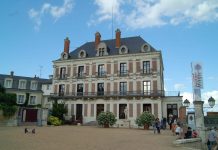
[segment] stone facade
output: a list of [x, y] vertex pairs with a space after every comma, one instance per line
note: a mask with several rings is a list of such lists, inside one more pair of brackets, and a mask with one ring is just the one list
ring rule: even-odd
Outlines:
[[106, 40], [101, 41], [101, 36], [99, 32], [95, 33], [95, 41], [86, 43], [70, 53], [68, 51], [69, 46], [65, 39], [64, 49], [60, 59], [53, 61], [54, 65], [53, 92], [50, 99], [56, 99], [64, 102], [68, 108], [68, 116], [75, 116], [75, 119], [82, 119], [83, 124], [96, 120], [97, 115], [102, 111], [110, 111], [114, 113], [119, 121], [126, 120], [123, 116], [125, 106], [128, 110], [128, 119], [130, 122], [131, 126], [135, 126], [135, 119], [144, 111], [151, 111], [155, 116], [160, 118], [164, 117], [168, 117], [169, 114], [173, 114], [178, 117], [178, 110], [182, 103], [182, 98], [176, 93], [171, 93], [171, 96], [167, 96], [168, 92], [164, 91], [164, 81], [163, 72], [164, 68], [161, 51], [157, 51], [140, 37], [121, 38], [121, 33], [119, 29], [116, 32], [116, 39]]

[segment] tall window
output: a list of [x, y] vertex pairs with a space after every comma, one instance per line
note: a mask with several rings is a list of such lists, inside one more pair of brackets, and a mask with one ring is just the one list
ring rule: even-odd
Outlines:
[[127, 73], [127, 64], [125, 63], [120, 63], [120, 75], [126, 75]]
[[120, 94], [122, 95], [126, 95], [127, 89], [127, 82], [120, 82]]
[[24, 95], [18, 95], [17, 98], [17, 103], [19, 104], [23, 104], [24, 102]]
[[20, 80], [19, 83], [19, 89], [26, 89], [26, 81], [22, 80]]
[[97, 94], [100, 95], [104, 95], [104, 83], [98, 83], [98, 89]]
[[35, 105], [36, 103], [36, 96], [30, 96], [30, 100], [29, 104], [31, 105]]
[[59, 96], [63, 96], [64, 94], [65, 89], [65, 85], [64, 84], [60, 84], [59, 87]]
[[65, 79], [66, 77], [66, 67], [62, 67], [60, 70], [60, 79]]
[[143, 89], [144, 95], [150, 95], [151, 89], [151, 82], [149, 81], [144, 81], [143, 84]]
[[5, 82], [5, 88], [12, 88], [12, 80], [10, 79], [6, 79]]
[[98, 76], [100, 77], [105, 75], [105, 71], [104, 64], [100, 64], [102, 65], [98, 65]]
[[37, 90], [37, 82], [33, 81], [32, 83], [31, 81], [31, 90]]
[[82, 96], [83, 94], [83, 84], [77, 84], [77, 94], [78, 96]]
[[150, 61], [144, 61], [143, 64], [143, 74], [149, 74], [150, 72]]
[[84, 66], [79, 66], [78, 69], [78, 77], [83, 77], [84, 75]]

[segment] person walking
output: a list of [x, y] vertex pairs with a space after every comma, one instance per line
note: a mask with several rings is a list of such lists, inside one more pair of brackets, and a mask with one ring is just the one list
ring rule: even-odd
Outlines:
[[160, 122], [159, 118], [156, 118], [155, 122], [156, 130], [157, 128], [157, 133], [160, 134]]
[[207, 142], [208, 150], [212, 150], [212, 148], [214, 148], [216, 146], [217, 142], [218, 139], [217, 134], [215, 130], [216, 129], [211, 129], [211, 127], [207, 137]]

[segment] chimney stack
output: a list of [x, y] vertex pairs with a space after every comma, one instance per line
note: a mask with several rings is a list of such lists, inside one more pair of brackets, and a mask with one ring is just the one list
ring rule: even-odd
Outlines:
[[64, 52], [68, 54], [69, 54], [69, 51], [70, 41], [68, 37], [66, 37], [66, 39], [64, 41]]
[[96, 32], [95, 35], [95, 49], [97, 49], [97, 47], [101, 40], [101, 34], [98, 32]]
[[14, 71], [11, 71], [10, 74], [12, 76], [14, 76]]
[[121, 31], [118, 29], [114, 32], [116, 32], [116, 48], [120, 48], [121, 44], [121, 38], [120, 40], [121, 35]]

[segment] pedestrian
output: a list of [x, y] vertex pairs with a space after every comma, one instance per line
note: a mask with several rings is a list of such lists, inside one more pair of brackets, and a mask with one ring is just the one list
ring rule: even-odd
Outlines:
[[210, 130], [208, 134], [207, 138], [206, 142], [207, 141], [208, 150], [211, 150], [216, 146], [217, 142], [218, 139], [217, 134], [215, 130], [216, 129], [211, 129], [210, 127]]
[[156, 121], [153, 121], [152, 125], [154, 134], [155, 134], [157, 130], [156, 125]]
[[155, 122], [156, 130], [157, 128], [157, 133], [160, 134], [160, 122], [159, 118], [156, 118]]
[[176, 125], [175, 132], [176, 136], [179, 136], [181, 132], [181, 128], [180, 125]]

